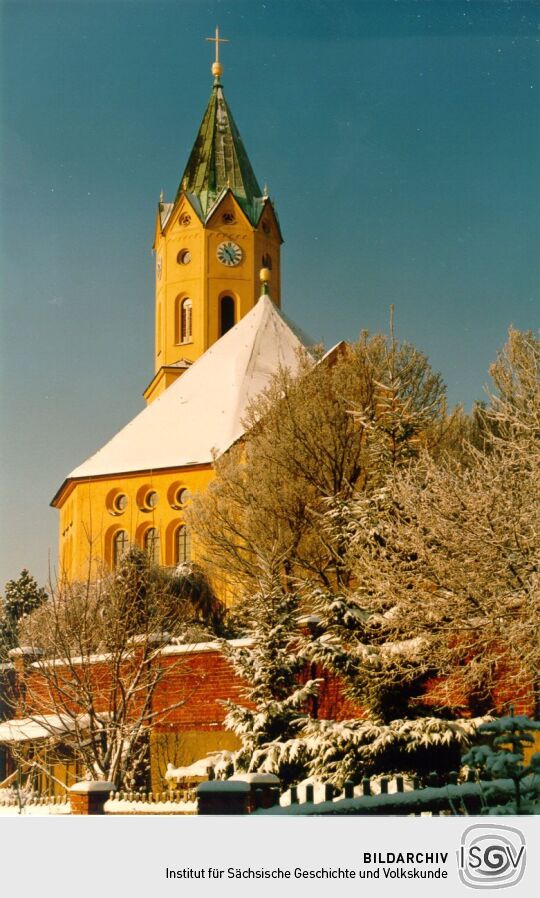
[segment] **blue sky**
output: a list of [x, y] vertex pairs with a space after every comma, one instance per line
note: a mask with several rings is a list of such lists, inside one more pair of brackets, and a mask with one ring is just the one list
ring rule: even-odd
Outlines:
[[48, 504], [66, 474], [107, 440], [143, 406], [141, 394], [153, 374], [153, 260], [151, 250], [156, 204], [162, 187], [168, 200], [174, 195], [210, 93], [212, 48], [205, 40], [218, 24], [230, 43], [222, 50], [225, 92], [259, 181], [267, 182], [284, 230], [282, 295], [284, 311], [304, 329], [328, 345], [361, 332], [388, 330], [389, 306], [394, 303], [397, 333], [423, 349], [447, 382], [450, 404], [482, 398], [489, 365], [510, 326], [536, 329], [540, 324], [539, 188], [540, 184], [540, 6], [537, 2], [365, 0], [176, 0], [0, 1], [1, 79], [0, 125], [2, 130], [0, 271], [2, 278], [1, 364], [3, 385], [0, 412], [2, 440], [0, 586], [26, 566], [42, 581], [56, 556], [57, 514]]

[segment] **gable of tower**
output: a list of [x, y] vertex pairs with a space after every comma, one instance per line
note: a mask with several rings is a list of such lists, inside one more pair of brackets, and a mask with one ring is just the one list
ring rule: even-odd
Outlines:
[[241, 228], [244, 233], [253, 231], [255, 227], [248, 217], [232, 191], [231, 189], [226, 189], [217, 200], [209, 213], [204, 226], [210, 229], [218, 229], [232, 233], [233, 230]]
[[257, 228], [270, 237], [282, 244], [284, 242], [279, 221], [273, 204], [267, 196], [259, 219], [257, 224]]

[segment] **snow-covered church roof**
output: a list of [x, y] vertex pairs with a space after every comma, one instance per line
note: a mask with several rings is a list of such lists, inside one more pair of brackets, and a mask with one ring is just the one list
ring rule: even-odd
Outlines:
[[263, 295], [251, 311], [202, 355], [182, 376], [111, 439], [107, 444], [70, 473], [67, 480], [207, 463], [211, 462], [214, 449], [220, 455], [245, 433], [242, 421], [251, 400], [267, 386], [273, 374], [282, 366], [296, 371], [299, 363], [298, 351], [304, 344], [267, 295]]

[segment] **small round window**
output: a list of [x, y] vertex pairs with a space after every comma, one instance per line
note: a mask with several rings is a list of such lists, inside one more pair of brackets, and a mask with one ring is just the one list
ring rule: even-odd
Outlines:
[[190, 215], [186, 213], [181, 216], [179, 220], [180, 224], [184, 225], [185, 226], [189, 225], [191, 222], [191, 217]]
[[116, 516], [122, 514], [126, 509], [129, 503], [128, 496], [120, 489], [117, 488], [110, 490], [106, 497], [106, 507], [110, 515]]
[[152, 510], [157, 506], [159, 499], [157, 492], [151, 490], [146, 493], [144, 500], [144, 507], [148, 510]]
[[115, 498], [113, 504], [114, 511], [117, 513], [123, 513], [127, 507], [128, 503], [128, 498], [125, 494], [119, 493]]
[[222, 217], [223, 223], [228, 224], [235, 223], [235, 217], [233, 213], [231, 212], [225, 212]]
[[185, 506], [191, 497], [191, 492], [187, 488], [181, 487], [176, 493], [175, 498], [175, 502], [178, 507]]
[[179, 264], [186, 265], [190, 263], [192, 259], [191, 253], [188, 249], [184, 249], [179, 252], [177, 256], [177, 260]]

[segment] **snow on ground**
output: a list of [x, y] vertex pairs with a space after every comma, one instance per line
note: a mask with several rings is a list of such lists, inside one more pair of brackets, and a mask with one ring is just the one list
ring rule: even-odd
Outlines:
[[12, 789], [0, 789], [0, 817], [9, 816], [56, 816], [70, 814], [71, 810], [69, 800], [58, 799], [54, 801], [46, 799], [40, 799], [35, 796], [22, 792], [19, 801], [16, 791]]
[[139, 800], [117, 799], [109, 799], [104, 806], [105, 813], [111, 815], [118, 814], [122, 815], [131, 814], [161, 814], [192, 815], [197, 813], [197, 802], [191, 802], [165, 801], [155, 802], [151, 802]]

